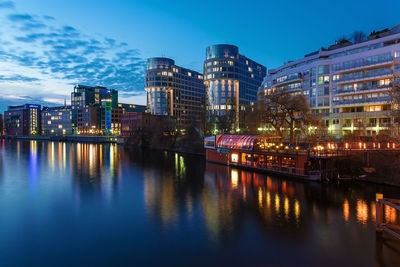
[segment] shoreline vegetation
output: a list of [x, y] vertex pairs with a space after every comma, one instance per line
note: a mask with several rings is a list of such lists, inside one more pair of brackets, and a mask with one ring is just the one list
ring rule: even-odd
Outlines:
[[[172, 135], [163, 133], [143, 132], [132, 137], [124, 140], [120, 137], [114, 136], [86, 136], [82, 135], [60, 136], [2, 136], [3, 139], [20, 140], [52, 141], [59, 142], [79, 142], [96, 144], [105, 143], [115, 143], [127, 147], [154, 150], [158, 150], [196, 155], [205, 157], [205, 151], [203, 143], [203, 138], [194, 130], [189, 129], [185, 135]], [[383, 185], [396, 186], [400, 186], [400, 152], [394, 151], [369, 151], [362, 153], [355, 153], [344, 159], [336, 159], [335, 166], [337, 167], [339, 175], [337, 179], [333, 179], [332, 181], [344, 182], [359, 181]]]

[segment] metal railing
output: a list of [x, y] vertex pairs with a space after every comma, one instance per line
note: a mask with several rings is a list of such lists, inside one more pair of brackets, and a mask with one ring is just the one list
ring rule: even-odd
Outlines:
[[389, 70], [391, 71], [386, 71], [374, 73], [364, 74], [359, 77], [353, 77], [355, 76], [349, 77], [343, 77], [336, 81], [339, 82], [345, 82], [358, 80], [362, 80], [368, 78], [384, 76], [393, 74], [393, 70]]
[[400, 200], [394, 199], [383, 198], [383, 194], [376, 193], [376, 231], [379, 232], [385, 231], [385, 232], [398, 239], [400, 239], [400, 226], [395, 224], [391, 224], [390, 222], [384, 222], [384, 206], [387, 206], [396, 210], [396, 212], [400, 212]]
[[356, 104], [360, 104], [373, 103], [382, 102], [391, 101], [391, 97], [389, 96], [384, 96], [384, 97], [366, 98], [356, 99], [338, 100], [334, 100], [333, 103], [335, 105], [341, 105]]
[[382, 86], [376, 86], [360, 87], [356, 89], [358, 90], [350, 89], [340, 89], [336, 91], [336, 94], [355, 93], [357, 93], [369, 91], [381, 90], [385, 89], [390, 90], [391, 88], [390, 86], [386, 85]]
[[334, 69], [335, 72], [337, 72], [349, 70], [365, 67], [369, 66], [382, 64], [384, 63], [388, 63], [394, 60], [392, 56], [390, 57], [382, 60], [376, 61], [372, 61], [368, 62], [367, 60], [362, 61], [361, 63], [353, 64], [349, 66], [344, 66]]

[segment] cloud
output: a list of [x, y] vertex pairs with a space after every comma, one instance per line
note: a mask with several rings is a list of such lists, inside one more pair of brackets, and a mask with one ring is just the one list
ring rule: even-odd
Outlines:
[[[131, 47], [125, 42], [120, 42], [112, 38], [104, 37], [97, 38], [87, 34], [70, 25], [59, 26], [54, 18], [50, 16], [38, 16], [31, 14], [14, 12], [5, 15], [7, 27], [0, 27], [0, 35], [5, 34], [9, 36], [0, 42], [0, 59], [5, 62], [12, 63], [22, 67], [27, 67], [35, 73], [39, 73], [41, 77], [18, 72], [18, 68], [14, 68], [15, 74], [3, 74], [0, 64], [0, 88], [2, 83], [39, 83], [46, 84], [46, 78], [61, 81], [67, 85], [71, 85], [80, 83], [94, 86], [98, 85], [119, 90], [119, 95], [128, 97], [144, 94], [144, 77], [145, 61], [138, 50]], [[55, 95], [53, 99], [64, 99], [65, 95]], [[34, 99], [44, 102], [58, 102], [56, 101], [47, 101], [40, 97]], [[0, 8], [2, 3], [7, 2], [0, 2]], [[47, 100], [51, 99], [47, 96]]]
[[14, 9], [15, 7], [14, 3], [11, 1], [3, 1], [5, 2], [0, 2], [0, 9]]
[[0, 75], [0, 82], [4, 81], [11, 82], [33, 82], [40, 81], [40, 79], [32, 77], [29, 77], [21, 75], [16, 74], [11, 76]]
[[11, 14], [7, 16], [10, 21], [15, 22], [19, 22], [24, 21], [22, 22], [31, 21], [35, 21], [31, 15], [27, 14]]

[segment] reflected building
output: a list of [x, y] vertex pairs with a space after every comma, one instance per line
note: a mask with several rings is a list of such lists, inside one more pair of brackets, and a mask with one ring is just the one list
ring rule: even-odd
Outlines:
[[257, 94], [260, 86], [266, 73], [266, 68], [262, 65], [250, 59], [243, 55], [239, 54], [239, 48], [233, 45], [223, 44], [208, 46], [206, 52], [206, 59], [204, 63], [204, 79], [206, 87], [206, 91], [208, 118], [211, 122], [216, 122], [221, 130], [236, 129], [240, 127], [244, 127], [244, 112], [247, 106], [253, 104], [257, 101]]
[[145, 74], [145, 89], [147, 93], [147, 108], [150, 113], [154, 115], [164, 115], [176, 119], [178, 127], [187, 126], [194, 123], [201, 124], [203, 120], [203, 116], [205, 108], [205, 88], [203, 82], [203, 76], [201, 73], [175, 65], [175, 61], [169, 58], [157, 57], [147, 59], [147, 68]]

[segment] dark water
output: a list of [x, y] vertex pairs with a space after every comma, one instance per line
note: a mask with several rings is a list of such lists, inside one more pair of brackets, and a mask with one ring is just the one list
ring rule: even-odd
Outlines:
[[[277, 266], [286, 265], [327, 266], [400, 266], [400, 242], [385, 234], [377, 235], [375, 229], [375, 192], [383, 192], [386, 197], [400, 197], [400, 189], [379, 187], [367, 184], [323, 184], [298, 182], [206, 163], [203, 158], [163, 152], [131, 150], [115, 145], [72, 144], [52, 142], [22, 141], [1, 141], [0, 160], [0, 266], [50, 265], [54, 266], [99, 265], [212, 265]], [[399, 217], [393, 210], [386, 209], [385, 220], [392, 222], [398, 221]]]

